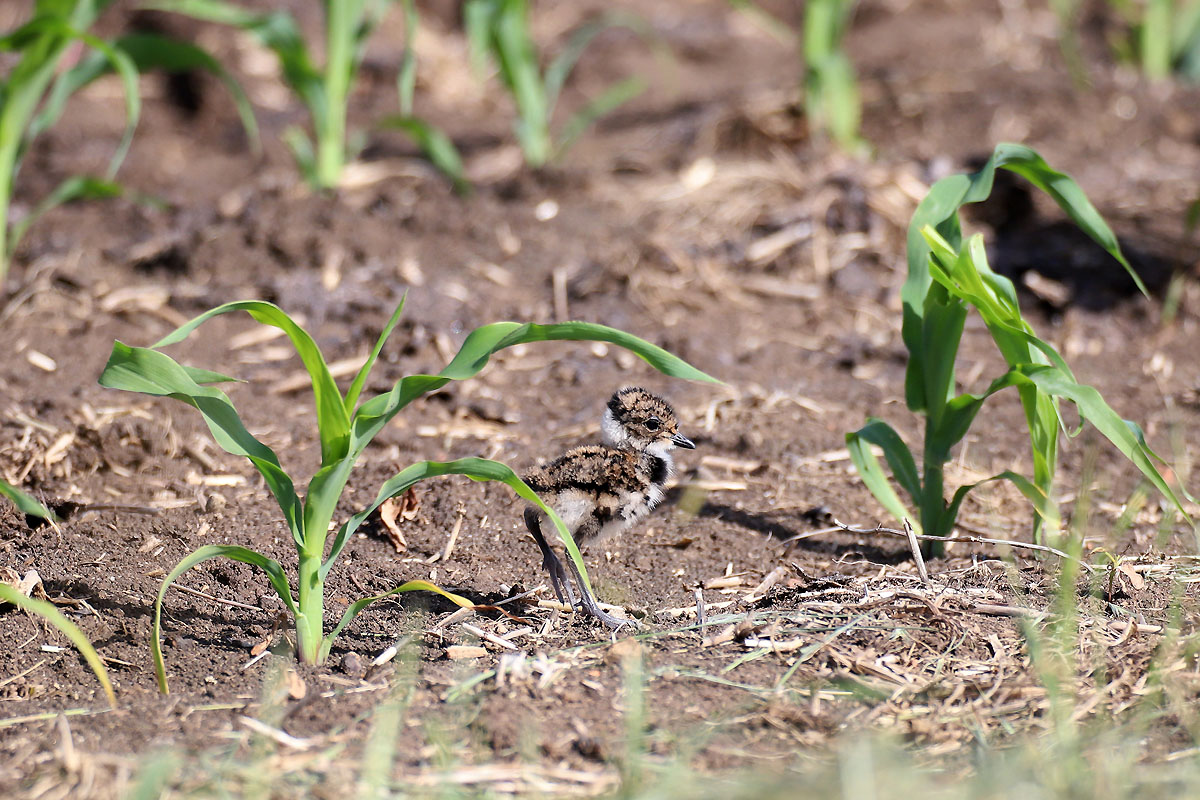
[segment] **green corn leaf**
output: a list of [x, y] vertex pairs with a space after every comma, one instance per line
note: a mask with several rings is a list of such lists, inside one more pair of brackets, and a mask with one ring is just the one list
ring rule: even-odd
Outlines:
[[855, 3], [851, 0], [811, 0], [805, 4], [802, 39], [805, 67], [805, 112], [814, 127], [827, 130], [840, 147], [851, 149], [860, 145], [859, 135], [861, 108], [853, 65], [844, 52], [843, 41]]
[[1144, 14], [1140, 28], [1139, 47], [1142, 63], [1142, 68], [1146, 76], [1154, 80], [1162, 80], [1170, 76], [1172, 63], [1172, 35], [1174, 27], [1173, 12], [1174, 0], [1146, 0]]
[[98, 37], [83, 33], [79, 38], [90, 47], [103, 53], [115, 70], [122, 82], [125, 100], [126, 116], [126, 126], [120, 143], [110, 161], [106, 176], [110, 180], [114, 177], [125, 158], [132, 143], [133, 135], [140, 117], [141, 100], [138, 88], [138, 74], [135, 64], [129, 56]]
[[458, 380], [473, 376], [486, 365], [491, 355], [499, 350], [519, 344], [542, 341], [601, 341], [620, 346], [638, 356], [660, 372], [671, 377], [720, 384], [719, 380], [697, 369], [673, 354], [636, 336], [604, 325], [578, 321], [548, 324], [501, 322], [484, 326], [471, 332], [452, 361], [438, 375]]
[[1018, 373], [1010, 372], [993, 381], [987, 390], [981, 394], [962, 393], [949, 401], [936, 425], [931, 425], [931, 430], [927, 434], [927, 450], [945, 459], [948, 458], [950, 450], [964, 438], [981, 407], [984, 401], [996, 393], [1008, 387], [1018, 385], [1021, 381]]
[[897, 432], [883, 420], [876, 418], [869, 418], [866, 424], [853, 435], [858, 439], [881, 448], [897, 482], [915, 499], [920, 496], [920, 480], [917, 467], [911, 452]]
[[551, 140], [549, 130], [549, 108], [543, 84], [540, 77], [537, 53], [529, 33], [528, 0], [497, 0], [491, 19], [491, 41], [503, 81], [511, 92], [518, 108], [519, 119], [516, 125], [516, 132], [528, 163], [536, 167], [544, 165], [551, 156]]
[[161, 643], [161, 617], [163, 600], [170, 585], [187, 570], [205, 561], [217, 558], [226, 558], [258, 567], [266, 574], [271, 585], [293, 616], [299, 616], [285, 572], [279, 562], [255, 551], [235, 545], [209, 545], [200, 548], [186, 556], [164, 578], [155, 600], [151, 640], [153, 662], [157, 684], [161, 694], [169, 694]]
[[828, 57], [812, 72], [806, 91], [806, 99], [811, 95], [806, 113], [821, 126], [826, 128], [836, 143], [844, 149], [853, 149], [860, 144], [861, 108], [856, 75], [851, 62], [844, 53], [839, 52]]
[[607, 114], [641, 94], [647, 87], [647, 83], [639, 77], [631, 77], [612, 85], [574, 114], [567, 120], [555, 145], [555, 157], [561, 157], [574, 143], [598, 118]]
[[317, 159], [312, 140], [304, 130], [296, 126], [288, 126], [282, 133], [281, 137], [291, 153], [302, 175], [310, 185], [317, 185]]
[[228, 382], [242, 383], [242, 380], [219, 373], [207, 370], [181, 365], [182, 368], [193, 381], [201, 385]]
[[192, 319], [153, 345], [151, 349], [158, 349], [181, 341], [204, 322], [216, 316], [244, 310], [259, 323], [282, 329], [288, 336], [312, 380], [322, 451], [322, 464], [330, 464], [347, 455], [350, 417], [344, 401], [320, 351], [310, 335], [276, 305], [263, 301], [236, 301], [219, 306]]
[[389, 591], [358, 600], [348, 608], [334, 628], [323, 640], [318, 661], [322, 663], [326, 660], [335, 639], [348, 624], [369, 605], [379, 600], [398, 594], [419, 591], [436, 593], [463, 608], [474, 608], [475, 604], [462, 596], [446, 591], [432, 583], [422, 580], [411, 580]]
[[[255, 153], [262, 151], [257, 123], [252, 107], [244, 91], [231, 74], [209, 53], [197, 45], [178, 39], [151, 33], [134, 33], [120, 37], [112, 43], [115, 49], [127, 55], [138, 72], [143, 73], [156, 69], [174, 72], [200, 70], [210, 73], [223, 83], [233, 99], [237, 111]], [[66, 101], [73, 93], [97, 78], [112, 71], [114, 67], [102, 53], [92, 52], [69, 70], [57, 81], [32, 130], [38, 132], [51, 126], [61, 114]]]
[[488, 61], [492, 21], [497, 7], [495, 0], [468, 0], [462, 6], [463, 25], [467, 41], [470, 61], [472, 70], [477, 77], [482, 78]]
[[123, 192], [121, 185], [112, 181], [88, 176], [74, 176], [64, 180], [49, 194], [40, 201], [26, 217], [12, 227], [9, 243], [10, 250], [15, 250], [30, 226], [46, 213], [61, 205], [78, 200], [111, 198], [120, 196]]
[[250, 11], [237, 5], [219, 0], [155, 0], [145, 3], [147, 7], [186, 15], [201, 20], [231, 26], [249, 32], [274, 53], [279, 60], [285, 81], [303, 101], [314, 121], [324, 120], [329, 112], [322, 73], [313, 62], [301, 31], [294, 18], [286, 11], [278, 10], [263, 14]]
[[948, 518], [952, 520], [956, 518], [962, 502], [970, 491], [983, 484], [999, 480], [1008, 480], [1030, 501], [1039, 517], [1057, 529], [1059, 522], [1057, 505], [1049, 497], [1044, 490], [1025, 477], [1011, 471], [1005, 471], [978, 482], [961, 486], [956, 491], [946, 513]]
[[945, 405], [955, 388], [955, 362], [967, 314], [967, 308], [961, 301], [947, 296], [942, 292], [931, 292], [925, 304], [925, 324], [921, 331], [921, 352], [926, 356], [928, 367], [923, 371], [925, 396], [930, 399], [926, 410], [932, 425], [937, 426]]
[[137, 33], [123, 36], [116, 40], [115, 47], [129, 55], [140, 72], [146, 72], [153, 69], [162, 69], [168, 72], [179, 72], [200, 70], [215, 76], [226, 88], [233, 100], [235, 107], [255, 154], [261, 153], [261, 142], [256, 119], [249, 100], [241, 86], [223, 65], [207, 51], [192, 43], [152, 33]]
[[405, 118], [413, 116], [413, 99], [415, 91], [417, 62], [414, 44], [416, 32], [419, 25], [419, 14], [414, 0], [401, 0], [405, 23], [404, 52], [397, 80], [400, 115]]
[[16, 488], [0, 478], [0, 495], [7, 498], [16, 505], [18, 509], [24, 514], [52, 521], [57, 518], [55, 514], [34, 498], [26, 493]]
[[382, 351], [383, 347], [398, 323], [402, 314], [407, 297], [406, 291], [400, 302], [383, 329], [367, 359], [357, 372], [346, 394], [344, 404], [347, 414], [352, 415], [368, 376]]
[[546, 67], [543, 83], [547, 114], [552, 115], [555, 109], [562, 89], [583, 53], [597, 36], [611, 29], [624, 28], [648, 40], [655, 38], [655, 31], [641, 19], [628, 14], [615, 13], [611, 12], [580, 26], [571, 34], [562, 50]]
[[93, 646], [82, 631], [68, 619], [51, 603], [26, 596], [9, 584], [0, 582], [0, 602], [10, 603], [27, 612], [40, 617], [51, 624], [67, 637], [85, 659], [100, 683], [111, 707], [116, 709], [116, 700], [114, 691], [103, 663]]
[[1043, 365], [1028, 365], [1018, 369], [1037, 388], [1050, 395], [1067, 399], [1074, 403], [1082, 416], [1089, 422], [1141, 471], [1148, 481], [1173, 504], [1189, 525], [1193, 523], [1182, 502], [1155, 466], [1154, 460], [1162, 461], [1146, 446], [1139, 426], [1123, 419], [1111, 408], [1095, 388], [1079, 383], [1059, 370]]
[[388, 392], [363, 403], [353, 417], [351, 452], [360, 452], [391, 418], [417, 397], [440, 388], [451, 380], [464, 380], [474, 376], [486, 366], [492, 354], [507, 347], [529, 342], [557, 340], [602, 341], [620, 346], [639, 356], [656, 369], [668, 376], [715, 383], [720, 382], [659, 347], [628, 333], [595, 323], [571, 322], [543, 325], [531, 323], [501, 322], [481, 327], [471, 332], [452, 361], [437, 376], [415, 375], [405, 377]]
[[408, 467], [383, 484], [371, 505], [353, 516], [343, 524], [336, 535], [329, 555], [321, 567], [322, 580], [332, 568], [350, 538], [365, 519], [387, 500], [401, 494], [425, 478], [449, 475], [464, 475], [476, 481], [494, 481], [506, 484], [521, 498], [533, 504], [546, 513], [556, 527], [569, 555], [578, 567], [584, 582], [588, 583], [587, 572], [577, 546], [560, 518], [507, 466], [499, 462], [478, 458], [467, 458], [449, 462], [421, 462]]
[[442, 130], [419, 118], [401, 115], [387, 117], [380, 121], [379, 127], [399, 130], [413, 140], [432, 164], [452, 182], [457, 193], [462, 194], [468, 193], [471, 187], [460, 155], [452, 140]]
[[920, 484], [915, 463], [910, 452], [897, 433], [881, 420], [872, 418], [860, 431], [847, 433], [845, 438], [851, 460], [866, 486], [885, 509], [898, 519], [909, 520], [918, 534], [923, 533], [918, 519], [910, 513], [888, 480], [871, 448], [872, 443], [881, 447], [898, 480], [915, 500], [921, 496]]
[[81, 31], [61, 17], [43, 16], [32, 21], [25, 29], [50, 48], [43, 59], [31, 59], [27, 64], [41, 74], [19, 75], [20, 67], [9, 78], [7, 86], [21, 86], [22, 103], [35, 102], [41, 97], [42, 87], [60, 58], [70, 42], [81, 41], [95, 52], [58, 76], [35, 117], [30, 120], [24, 139], [30, 141], [52, 125], [61, 116], [66, 102], [73, 93], [103, 72], [105, 64], [119, 75], [125, 96], [126, 124], [122, 138], [110, 161], [106, 175], [111, 180], [125, 158], [140, 116], [140, 94], [138, 90], [136, 65], [128, 55], [104, 40]]
[[1116, 237], [1075, 181], [1068, 176], [1053, 169], [1033, 150], [1022, 145], [1003, 143], [997, 145], [991, 157], [981, 170], [971, 175], [953, 175], [938, 181], [918, 206], [909, 227], [907, 252], [908, 275], [901, 293], [904, 310], [902, 336], [910, 354], [906, 380], [906, 401], [911, 411], [923, 411], [930, 401], [926, 396], [924, 376], [927, 366], [921, 343], [925, 303], [933, 279], [929, 267], [931, 248], [921, 231], [931, 225], [956, 253], [962, 245], [962, 234], [958, 211], [963, 205], [983, 201], [990, 195], [996, 169], [1003, 168], [1020, 175], [1053, 198], [1075, 223], [1124, 267], [1145, 295], [1145, 287], [1120, 250]]
[[275, 453], [247, 431], [228, 397], [218, 389], [199, 385], [183, 367], [165, 354], [151, 349], [130, 347], [118, 341], [114, 343], [111, 355], [99, 379], [100, 385], [110, 388], [174, 398], [199, 410], [219, 446], [230, 453], [248, 458], [261, 474], [280, 507], [298, 544], [302, 544], [302, 514], [301, 505], [291, 480], [281, 466]]

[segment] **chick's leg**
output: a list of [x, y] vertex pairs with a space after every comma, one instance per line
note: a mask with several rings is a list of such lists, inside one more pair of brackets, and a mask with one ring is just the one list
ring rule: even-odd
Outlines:
[[626, 626], [635, 628], [640, 626], [635, 620], [613, 616], [602, 610], [588, 590], [574, 562], [568, 558], [567, 563], [574, 577], [581, 594], [581, 606], [584, 611], [598, 620], [611, 630], [616, 631]]
[[[543, 555], [542, 566], [548, 573], [552, 587], [559, 602], [568, 602], [573, 608], [577, 602], [560, 560], [549, 545], [541, 531], [539, 511], [529, 506], [524, 512], [524, 519], [528, 529], [535, 539]], [[564, 600], [564, 586], [567, 594]]]

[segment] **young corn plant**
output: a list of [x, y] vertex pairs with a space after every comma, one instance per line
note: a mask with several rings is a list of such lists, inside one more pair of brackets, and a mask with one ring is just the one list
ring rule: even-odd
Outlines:
[[[1200, 0], [1107, 0], [1107, 5], [1119, 19], [1119, 28], [1111, 38], [1112, 49], [1118, 59], [1136, 65], [1151, 80], [1161, 80], [1176, 75], [1192, 82], [1200, 82]], [[1051, 5], [1059, 18], [1063, 50], [1070, 62], [1078, 63], [1077, 28], [1081, 27], [1081, 16], [1085, 6], [1082, 0], [1052, 0]]]
[[441, 130], [413, 113], [417, 65], [414, 41], [419, 24], [419, 14], [414, 0], [402, 0], [405, 22], [405, 53], [398, 76], [397, 84], [400, 114], [386, 118], [379, 122], [380, 127], [398, 130], [404, 133], [418, 145], [433, 165], [449, 178], [458, 193], [465, 194], [470, 191], [470, 184], [466, 177], [461, 157], [452, 140]]
[[863, 143], [859, 135], [861, 119], [861, 105], [854, 68], [843, 47], [843, 40], [857, 0], [808, 0], [805, 5], [803, 26], [804, 94], [805, 115], [813, 129], [827, 132], [837, 145], [847, 151], [862, 149]]
[[394, 0], [325, 0], [325, 63], [318, 67], [294, 17], [284, 9], [257, 13], [223, 0], [151, 0], [149, 7], [184, 14], [197, 19], [233, 26], [250, 33], [274, 53], [280, 64], [285, 82], [304, 104], [309, 114], [313, 130], [312, 136], [295, 126], [284, 131], [284, 138], [305, 178], [313, 188], [326, 189], [336, 186], [347, 160], [353, 157], [348, 146], [347, 127], [347, 109], [349, 97], [367, 41]]
[[1117, 49], [1119, 54], [1130, 55], [1137, 60], [1146, 76], [1155, 80], [1167, 78], [1174, 74], [1194, 82], [1200, 81], [1200, 0], [1149, 0], [1139, 3], [1128, 0], [1110, 0], [1111, 5], [1124, 17], [1130, 28], [1131, 42]]
[[[230, 91], [252, 144], [257, 146], [257, 128], [250, 105], [242, 89], [215, 58], [196, 45], [151, 33], [128, 34], [108, 42], [87, 32], [111, 0], [36, 0], [30, 21], [0, 38], [0, 51], [18, 54], [17, 64], [0, 83], [0, 283], [5, 277], [13, 252], [32, 223], [56, 206], [73, 200], [111, 197], [123, 193], [114, 178], [127, 153], [140, 113], [137, 74], [159, 68], [167, 71], [204, 70], [218, 77]], [[125, 95], [126, 128], [103, 176], [73, 176], [66, 179], [41, 200], [20, 221], [9, 220], [9, 209], [22, 158], [32, 142], [59, 119], [68, 100], [79, 90], [110, 71], [119, 74]]]
[[[136, 67], [127, 54], [88, 32], [110, 0], [35, 0], [30, 20], [0, 38], [0, 53], [13, 53], [17, 60], [12, 68], [0, 81], [0, 283], [5, 279], [13, 252], [29, 226], [50, 209], [70, 200], [113, 196], [121, 190], [112, 180], [127, 153], [140, 112]], [[103, 177], [76, 176], [65, 179], [18, 222], [8, 218], [15, 182], [24, 155], [33, 140], [58, 120], [70, 95], [81, 87], [78, 68], [68, 65], [74, 48], [81, 46], [98, 52], [121, 76], [125, 97], [126, 128]]]
[[[561, 521], [508, 466], [478, 457], [446, 462], [423, 461], [405, 468], [383, 484], [370, 505], [341, 524], [331, 542], [327, 539], [337, 504], [355, 466], [374, 437], [410, 402], [453, 381], [468, 379], [482, 370], [494, 352], [522, 343], [553, 340], [603, 341], [626, 348], [668, 376], [707, 381], [715, 380], [662, 349], [632, 335], [597, 324], [574, 322], [543, 325], [502, 321], [472, 330], [451, 362], [436, 375], [410, 375], [397, 382], [391, 390], [362, 401], [361, 397], [369, 374], [400, 317], [403, 301], [385, 326], [368, 357], [343, 395], [331, 375], [325, 360], [312, 338], [278, 307], [258, 300], [224, 304], [195, 318], [147, 349], [116, 342], [99, 380], [102, 386], [173, 398], [199, 410], [218, 445], [230, 453], [246, 457], [260, 473], [282, 512], [297, 551], [296, 594], [281, 563], [249, 548], [232, 545], [201, 546], [178, 563], [164, 579], [155, 602], [151, 646], [159, 688], [168, 691], [160, 640], [162, 601], [170, 584], [192, 566], [213, 558], [227, 558], [260, 568], [294, 620], [299, 658], [305, 663], [318, 664], [325, 660], [337, 635], [368, 605], [392, 594], [418, 590], [435, 591], [464, 606], [472, 603], [424, 581], [411, 581], [388, 592], [357, 600], [326, 635], [324, 597], [325, 582], [351, 536], [374, 509], [426, 478], [455, 474], [481, 481], [499, 481], [547, 513], [558, 529], [569, 554], [587, 581], [579, 551]], [[275, 452], [249, 433], [228, 397], [212, 384], [235, 379], [217, 373], [181, 365], [159, 349], [181, 341], [209, 318], [242, 310], [259, 322], [285, 331], [312, 380], [322, 461], [302, 498]]]
[[[964, 242], [958, 213], [961, 206], [988, 198], [996, 169], [1007, 169], [1023, 177], [1054, 199], [1079, 227], [1123, 265], [1144, 292], [1144, 287], [1122, 254], [1115, 236], [1074, 180], [1052, 169], [1032, 148], [1001, 143], [979, 173], [951, 176], [936, 183], [916, 210], [908, 231], [908, 276], [902, 290], [904, 342], [909, 354], [905, 385], [906, 405], [925, 419], [922, 471], [898, 432], [876, 417], [846, 438], [852, 460], [871, 493], [897, 518], [910, 520], [919, 533], [942, 537], [951, 535], [962, 500], [976, 485], [1000, 479], [1010, 480], [1034, 505], [1034, 540], [1058, 536], [1060, 518], [1053, 490], [1060, 430], [1066, 431], [1059, 403], [1065, 399], [1143, 473], [1147, 479], [1186, 516], [1180, 501], [1154, 464], [1161, 461], [1148, 447], [1137, 424], [1121, 419], [1095, 388], [1079, 383], [1062, 357], [1022, 319], [1013, 282], [991, 271], [980, 234]], [[1009, 387], [1015, 388], [1025, 413], [1033, 465], [1032, 479], [1010, 471], [956, 489], [949, 503], [945, 499], [944, 466], [989, 397]], [[982, 394], [955, 394], [957, 354], [967, 314], [972, 308], [980, 315], [1008, 368]], [[918, 508], [912, 515], [882, 471], [871, 446], [880, 447], [893, 476]], [[941, 542], [932, 542], [927, 554], [941, 555]]]
[[480, 68], [490, 57], [497, 64], [501, 80], [514, 99], [518, 113], [515, 131], [527, 164], [538, 169], [562, 155], [593, 122], [641, 93], [647, 84], [639, 77], [630, 77], [613, 84], [569, 118], [556, 134], [551, 129], [551, 122], [561, 90], [583, 52], [597, 35], [613, 27], [622, 26], [643, 34], [645, 26], [632, 19], [610, 16], [585, 25], [575, 31], [560, 54], [542, 71], [537, 50], [531, 36], [528, 0], [468, 0], [464, 6], [464, 19], [474, 64]]

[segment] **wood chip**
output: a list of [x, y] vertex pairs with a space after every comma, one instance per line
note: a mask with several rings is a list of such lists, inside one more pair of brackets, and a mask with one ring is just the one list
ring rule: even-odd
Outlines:
[[57, 369], [57, 363], [50, 357], [36, 350], [31, 350], [26, 352], [25, 356], [27, 361], [32, 365], [37, 368], [47, 372], [55, 372]]
[[453, 645], [446, 648], [446, 653], [447, 657], [453, 660], [485, 657], [488, 654], [485, 648], [478, 646]]
[[307, 695], [307, 688], [305, 682], [295, 670], [288, 670], [286, 674], [286, 681], [289, 697], [295, 700], [301, 700]]
[[473, 635], [479, 638], [492, 643], [503, 649], [513, 651], [518, 650], [517, 646], [506, 640], [474, 625], [464, 622], [459, 626], [464, 630]]

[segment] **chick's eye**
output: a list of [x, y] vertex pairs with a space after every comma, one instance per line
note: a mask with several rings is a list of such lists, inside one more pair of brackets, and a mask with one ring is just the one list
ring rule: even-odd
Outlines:
[[652, 417], [645, 421], [645, 426], [647, 430], [652, 431], [656, 431], [660, 429], [662, 422], [656, 417]]

